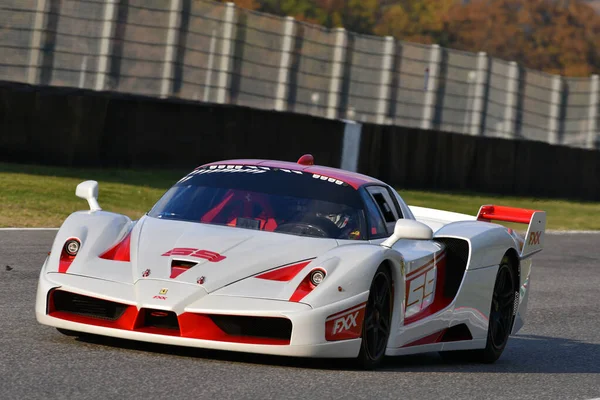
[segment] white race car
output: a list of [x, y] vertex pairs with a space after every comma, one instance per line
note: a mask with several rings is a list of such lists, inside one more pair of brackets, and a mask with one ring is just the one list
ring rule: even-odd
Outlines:
[[[97, 202], [98, 187], [95, 181], [82, 182], [75, 193], [88, 201], [91, 210], [72, 213], [61, 226], [40, 274], [36, 303], [37, 321], [71, 335], [94, 334], [158, 343], [214, 349], [302, 357], [354, 358], [365, 368], [377, 367], [383, 357], [437, 351], [445, 357], [493, 362], [501, 355], [509, 336], [523, 326], [529, 292], [531, 256], [542, 250], [546, 212], [485, 205], [476, 216], [408, 206], [397, 192], [383, 182], [364, 175], [315, 165], [309, 154], [296, 163], [260, 160], [231, 160], [200, 166], [175, 184], [144, 217], [135, 222], [123, 215], [102, 211]], [[491, 220], [528, 224], [525, 238]]]

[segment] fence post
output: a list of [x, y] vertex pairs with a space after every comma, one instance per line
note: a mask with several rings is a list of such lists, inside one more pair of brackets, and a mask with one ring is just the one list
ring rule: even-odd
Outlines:
[[[210, 90], [213, 85], [212, 82], [212, 77], [214, 66], [215, 53], [216, 41], [216, 29], [213, 29], [210, 42], [209, 49], [209, 54], [207, 64], [207, 69], [205, 78], [205, 82], [203, 96], [203, 102], [209, 102], [210, 96]], [[197, 94], [195, 99], [197, 101]]]
[[362, 124], [354, 121], [344, 120], [345, 126], [343, 138], [340, 168], [346, 170], [354, 172], [358, 171], [358, 163], [360, 155], [360, 147], [362, 131]]
[[433, 119], [435, 115], [435, 109], [437, 101], [437, 97], [438, 81], [440, 72], [441, 54], [442, 50], [440, 46], [436, 44], [430, 45], [430, 54], [429, 65], [425, 72], [425, 88], [424, 86], [425, 93], [423, 114], [421, 128], [427, 130], [432, 129], [433, 125]]
[[95, 90], [100, 91], [104, 90], [106, 86], [106, 78], [108, 75], [108, 66], [110, 55], [112, 51], [112, 39], [114, 31], [115, 13], [117, 0], [106, 0], [104, 7], [104, 11], [102, 31], [100, 40], [97, 69], [95, 86]]
[[377, 123], [381, 125], [385, 123], [389, 101], [390, 86], [392, 77], [392, 73], [394, 54], [394, 48], [395, 42], [393, 37], [389, 36], [385, 38], [385, 40], [381, 70], [381, 77], [378, 103], [377, 110]]
[[550, 107], [548, 127], [548, 143], [553, 145], [558, 144], [558, 132], [560, 113], [562, 89], [562, 78], [559, 74], [553, 77], [552, 85], [552, 89], [550, 101]]
[[275, 110], [280, 111], [285, 111], [287, 108], [287, 98], [289, 79], [289, 72], [291, 60], [291, 56], [295, 31], [295, 18], [287, 16], [284, 23], [281, 55], [279, 73], [275, 104]]
[[519, 75], [519, 68], [516, 62], [513, 61], [509, 63], [506, 90], [506, 95], [503, 132], [502, 136], [508, 138], [516, 138], [517, 130], [517, 126], [516, 109], [518, 101]]
[[592, 75], [590, 81], [590, 93], [589, 116], [588, 118], [589, 120], [587, 142], [587, 149], [595, 149], [598, 136], [598, 102], [599, 98], [600, 82], [600, 77], [597, 75]]
[[336, 42], [333, 54], [332, 68], [329, 92], [327, 112], [327, 118], [334, 119], [338, 117], [338, 110], [342, 80], [342, 75], [344, 71], [344, 65], [347, 43], [347, 33], [345, 29], [341, 28], [336, 28]]
[[221, 55], [218, 81], [217, 96], [217, 103], [222, 104], [226, 103], [227, 99], [227, 95], [230, 79], [230, 71], [232, 54], [235, 46], [233, 35], [234, 31], [235, 7], [235, 3], [226, 3], [225, 15], [225, 19], [223, 22], [223, 27]]
[[40, 62], [42, 47], [42, 38], [45, 25], [47, 10], [47, 0], [37, 0], [35, 16], [30, 46], [30, 52], [27, 83], [34, 85], [39, 83], [40, 73], [39, 75]]
[[181, 0], [170, 0], [169, 23], [168, 27], [162, 78], [160, 96], [162, 98], [168, 97], [172, 92], [173, 85], [174, 61], [175, 61], [176, 47], [180, 30], [182, 5]]
[[488, 75], [487, 71], [488, 67], [488, 58], [486, 52], [478, 52], [477, 67], [475, 81], [475, 86], [473, 96], [471, 118], [471, 125], [470, 134], [476, 136], [482, 134], [482, 125], [484, 105], [486, 100], [486, 87], [488, 84]]

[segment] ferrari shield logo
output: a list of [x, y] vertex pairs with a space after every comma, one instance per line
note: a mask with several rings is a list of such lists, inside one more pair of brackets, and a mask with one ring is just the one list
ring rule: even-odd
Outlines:
[[159, 293], [160, 295], [164, 295], [167, 294], [168, 290], [167, 288], [162, 288]]

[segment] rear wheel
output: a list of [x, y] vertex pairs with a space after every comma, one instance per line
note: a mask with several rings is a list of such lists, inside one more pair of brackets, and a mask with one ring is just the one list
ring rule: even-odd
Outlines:
[[486, 347], [482, 349], [466, 351], [458, 351], [442, 352], [441, 355], [445, 360], [454, 362], [461, 361], [473, 361], [487, 363], [493, 363], [500, 357], [508, 341], [513, 326], [514, 318], [514, 310], [517, 288], [514, 270], [510, 263], [509, 259], [505, 257], [502, 262], [497, 273], [492, 299], [489, 321]]
[[362, 330], [362, 338], [361, 349], [358, 358], [359, 366], [368, 369], [376, 368], [381, 362], [384, 357], [390, 332], [392, 316], [392, 279], [389, 270], [383, 265], [378, 268], [371, 284], [369, 297], [367, 302]]

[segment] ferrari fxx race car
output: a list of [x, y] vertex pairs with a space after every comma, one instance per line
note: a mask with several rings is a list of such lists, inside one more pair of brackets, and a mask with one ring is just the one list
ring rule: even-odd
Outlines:
[[[464, 357], [492, 363], [501, 355], [511, 333], [517, 332], [523, 325], [528, 302], [532, 256], [543, 249], [546, 213], [486, 204], [473, 216], [407, 205], [395, 189], [376, 179], [343, 170], [313, 165], [313, 157], [306, 155], [298, 163], [261, 160], [230, 160], [200, 166], [171, 187], [148, 213], [135, 222], [123, 215], [102, 211], [97, 201], [98, 187], [96, 181], [85, 181], [76, 188], [76, 195], [87, 200], [91, 210], [75, 212], [65, 220], [42, 267], [37, 291], [36, 320], [71, 335], [91, 334], [182, 346], [299, 357], [354, 358], [363, 367], [375, 368], [383, 357], [436, 351], [449, 358]], [[526, 236], [491, 221], [506, 221], [527, 224]]]

